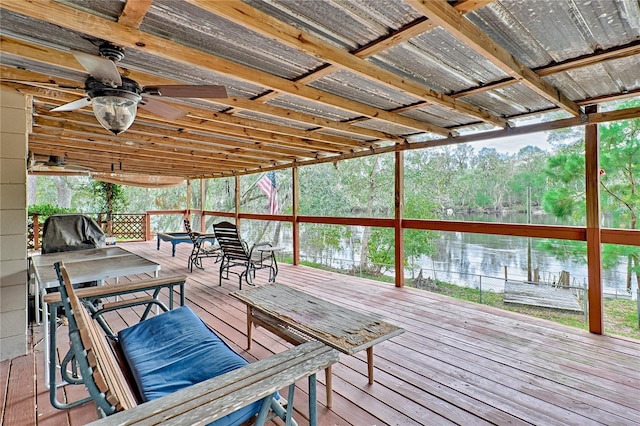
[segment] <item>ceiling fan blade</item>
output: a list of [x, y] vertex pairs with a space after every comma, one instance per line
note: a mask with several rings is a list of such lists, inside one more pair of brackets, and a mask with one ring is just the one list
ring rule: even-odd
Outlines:
[[173, 120], [181, 118], [187, 115], [186, 113], [180, 109], [159, 101], [146, 97], [144, 97], [142, 101], [139, 103], [139, 107], [162, 117]]
[[146, 86], [143, 88], [143, 92], [151, 95], [167, 97], [184, 98], [226, 98], [228, 95], [225, 87], [217, 85], [161, 85], [159, 86]]
[[99, 56], [93, 55], [71, 49], [71, 52], [82, 66], [95, 78], [102, 81], [114, 82], [117, 86], [121, 86], [122, 82], [120, 74], [114, 62], [108, 59]]
[[82, 98], [72, 102], [59, 106], [50, 110], [53, 112], [64, 111], [71, 111], [83, 108], [91, 104], [91, 99], [87, 97], [88, 98]]

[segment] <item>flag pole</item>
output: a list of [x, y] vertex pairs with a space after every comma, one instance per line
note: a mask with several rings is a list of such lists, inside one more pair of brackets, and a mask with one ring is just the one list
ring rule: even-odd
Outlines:
[[269, 172], [265, 172], [256, 180], [255, 180], [253, 184], [247, 188], [242, 196], [243, 197], [254, 187], [258, 184], [258, 182]]

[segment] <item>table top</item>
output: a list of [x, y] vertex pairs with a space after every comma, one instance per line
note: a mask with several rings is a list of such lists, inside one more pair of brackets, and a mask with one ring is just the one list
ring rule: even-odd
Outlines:
[[131, 274], [156, 272], [160, 270], [160, 264], [152, 261], [119, 247], [111, 246], [101, 248], [51, 253], [32, 256], [30, 260], [30, 267], [41, 288], [47, 288], [60, 285], [53, 264], [59, 261], [64, 262], [74, 282], [85, 282], [102, 280]]
[[[158, 232], [156, 235], [167, 240], [183, 238], [190, 238], [190, 234], [187, 232]], [[215, 233], [209, 233], [193, 232], [196, 236], [201, 237], [211, 238], [215, 238]]]
[[257, 248], [254, 250], [261, 252], [275, 252], [283, 250], [283, 249], [284, 248], [280, 247], [263, 246], [259, 247], [255, 247]]
[[377, 316], [358, 312], [315, 297], [309, 294], [281, 284], [273, 283], [231, 293], [231, 295], [251, 307], [283, 324], [339, 350], [344, 353], [353, 354], [402, 333], [404, 329], [385, 322]]

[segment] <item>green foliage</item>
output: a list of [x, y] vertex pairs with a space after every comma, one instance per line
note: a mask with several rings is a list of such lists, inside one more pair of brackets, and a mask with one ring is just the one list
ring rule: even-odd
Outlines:
[[28, 206], [28, 214], [37, 214], [43, 216], [50, 216], [56, 214], [72, 213], [75, 210], [71, 209], [63, 208], [46, 203], [44, 204], [37, 204]]
[[[638, 229], [638, 217], [640, 213], [640, 118], [609, 123], [599, 126], [600, 136], [600, 195], [601, 211], [612, 225], [619, 228]], [[583, 140], [573, 141], [558, 147], [558, 153], [548, 159], [546, 173], [554, 186], [544, 195], [543, 208], [558, 217], [584, 217], [586, 213], [585, 172], [585, 148]], [[628, 265], [627, 270], [627, 290], [631, 290], [632, 275], [640, 287], [640, 248], [611, 245], [602, 250], [603, 267], [615, 266], [621, 257], [626, 257]], [[585, 247], [574, 242], [561, 243], [549, 242], [542, 247], [562, 259], [568, 257], [579, 258], [586, 262]], [[621, 104], [620, 109], [640, 105], [640, 101]]]
[[557, 217], [564, 218], [572, 216], [574, 212], [576, 212], [578, 206], [584, 206], [584, 203], [577, 200], [574, 194], [567, 188], [560, 187], [549, 191], [544, 196], [542, 205], [544, 210], [551, 213]]
[[94, 180], [92, 184], [96, 210], [100, 212], [107, 212], [107, 214], [118, 213], [125, 213], [128, 205], [122, 185]]

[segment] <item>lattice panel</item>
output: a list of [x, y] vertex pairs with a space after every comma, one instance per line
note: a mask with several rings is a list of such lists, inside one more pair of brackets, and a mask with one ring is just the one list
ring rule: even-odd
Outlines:
[[125, 215], [112, 215], [112, 236], [115, 236], [119, 240], [144, 240], [145, 236], [145, 215], [132, 215], [129, 214]]

